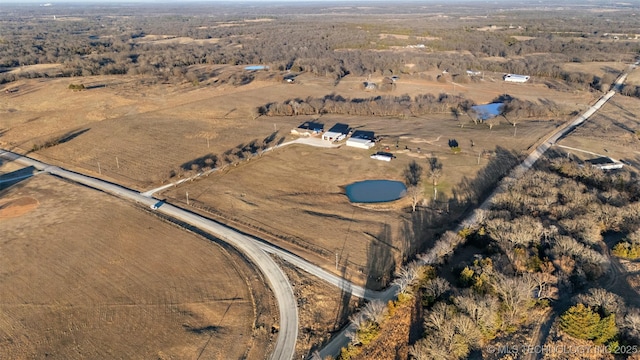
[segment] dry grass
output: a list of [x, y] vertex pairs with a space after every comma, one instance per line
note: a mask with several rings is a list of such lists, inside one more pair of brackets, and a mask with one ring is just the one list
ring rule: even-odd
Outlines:
[[[459, 84], [435, 82], [437, 71], [415, 76], [403, 75], [391, 93], [365, 92], [360, 85], [367, 78], [347, 76], [335, 87], [331, 79], [302, 74], [293, 85], [271, 80], [268, 73], [259, 73], [264, 79], [240, 87], [205, 82], [202, 86], [161, 84], [145, 85], [147, 79], [135, 77], [91, 77], [74, 80], [91, 88], [87, 91], [75, 92], [68, 89], [69, 79], [22, 80], [14, 85], [21, 89], [13, 94], [0, 93], [0, 110], [6, 129], [0, 137], [1, 145], [26, 151], [48, 139], [79, 133], [70, 140], [31, 154], [43, 160], [140, 189], [147, 189], [163, 182], [170, 171], [207, 154], [219, 154], [255, 139], [260, 141], [278, 129], [278, 136], [290, 139], [289, 130], [312, 117], [251, 117], [257, 106], [293, 98], [319, 97], [332, 93], [352, 98], [383, 95], [459, 93], [479, 103], [486, 103], [505, 93], [526, 100], [552, 99], [566, 110], [584, 106], [594, 98], [587, 92], [558, 92], [537, 83], [505, 84], [499, 74], [486, 73], [483, 80]], [[377, 178], [402, 180], [402, 168], [412, 159], [426, 166], [426, 157], [437, 156], [444, 166], [438, 192], [447, 196], [465, 178], [471, 178], [489, 161], [480, 154], [494, 151], [497, 146], [520, 153], [526, 151], [560, 122], [543, 119], [522, 121], [516, 128], [504, 122], [490, 130], [484, 125], [465, 124], [463, 128], [448, 111], [442, 114], [407, 119], [320, 116], [318, 120], [330, 126], [336, 122], [345, 122], [356, 128], [371, 130], [384, 137], [379, 151], [388, 146], [399, 158], [388, 164], [369, 159], [370, 151], [347, 148], [321, 150], [299, 146], [284, 149], [226, 172], [174, 189], [165, 195], [184, 202], [186, 190], [202, 206], [214, 208], [221, 214], [312, 249], [321, 266], [334, 269], [336, 251], [340, 261], [350, 263], [354, 277], [366, 282], [367, 263], [373, 261], [367, 253], [374, 244], [388, 243], [394, 258], [399, 261], [401, 231], [407, 215], [400, 210], [408, 205], [406, 200], [392, 205], [384, 210], [351, 206], [339, 188], [354, 181]], [[198, 71], [216, 70], [220, 79], [243, 67], [198, 65]], [[449, 149], [448, 139], [457, 139], [462, 151], [455, 156]], [[425, 197], [429, 198], [433, 188], [425, 183]]]
[[[640, 121], [637, 116], [640, 111], [640, 99], [616, 95], [594, 116], [568, 136], [562, 139], [559, 144], [593, 152], [602, 155], [611, 157], [617, 160], [622, 160], [640, 170], [640, 141], [636, 131], [640, 131]], [[570, 151], [573, 155], [583, 158], [592, 158], [593, 156], [575, 151]]]
[[266, 331], [274, 322], [273, 301], [251, 268], [240, 258], [215, 244], [179, 229], [113, 197], [45, 175], [38, 175], [0, 193], [4, 205], [9, 209], [35, 201], [39, 206], [32, 206], [17, 217], [0, 218], [2, 233], [0, 241], [0, 353], [7, 359], [49, 357], [56, 359], [87, 358], [116, 358], [147, 359], [192, 358], [223, 359], [245, 357], [261, 360], [268, 351], [270, 336]]

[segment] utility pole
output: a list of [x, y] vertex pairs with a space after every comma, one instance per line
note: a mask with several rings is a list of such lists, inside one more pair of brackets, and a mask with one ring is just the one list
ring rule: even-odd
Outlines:
[[99, 173], [100, 175], [101, 173], [101, 169], [100, 164], [101, 163], [97, 162]]
[[336, 250], [335, 257], [335, 262], [336, 270], [338, 270], [339, 262], [339, 255], [337, 251]]
[[482, 153], [480, 150], [478, 154], [477, 165], [480, 165], [480, 161], [481, 153]]
[[517, 126], [515, 124], [514, 126], [514, 137], [516, 137], [517, 130]]
[[187, 190], [186, 195], [186, 200], [188, 206], [189, 204], [189, 195]]
[[120, 168], [119, 165], [118, 157], [116, 155], [115, 159], [116, 159], [117, 168], [119, 169]]

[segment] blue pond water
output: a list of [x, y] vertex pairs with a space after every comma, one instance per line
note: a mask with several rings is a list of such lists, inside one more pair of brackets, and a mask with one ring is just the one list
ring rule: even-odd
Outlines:
[[264, 65], [254, 65], [252, 66], [246, 66], [244, 69], [249, 71], [262, 70], [266, 69], [268, 67]]
[[386, 202], [396, 200], [406, 195], [406, 187], [401, 181], [381, 180], [365, 180], [367, 181], [356, 182], [346, 186], [346, 194], [351, 202], [360, 203], [369, 203]]
[[491, 103], [489, 104], [472, 106], [472, 109], [476, 112], [477, 116], [480, 120], [485, 120], [490, 119], [499, 115], [500, 115], [502, 109], [503, 103]]

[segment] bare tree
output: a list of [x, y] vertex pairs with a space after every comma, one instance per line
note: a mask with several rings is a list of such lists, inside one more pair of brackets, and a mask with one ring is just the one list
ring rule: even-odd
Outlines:
[[418, 186], [421, 181], [422, 174], [423, 170], [422, 166], [418, 164], [415, 160], [412, 160], [405, 169], [403, 173], [407, 187], [412, 186]]
[[403, 176], [404, 174], [405, 181], [407, 188], [407, 192], [411, 200], [412, 207], [412, 211], [416, 211], [417, 204], [419, 203], [422, 198], [422, 174], [423, 170], [421, 165], [420, 165], [413, 159], [407, 166], [404, 170]]
[[640, 310], [636, 309], [632, 309], [634, 310], [628, 312], [624, 319], [623, 326], [627, 334], [631, 337], [637, 341], [640, 341]]
[[437, 189], [438, 181], [442, 175], [442, 169], [443, 165], [435, 156], [431, 156], [428, 161], [429, 166], [427, 170], [427, 175], [431, 181], [433, 186], [434, 192], [434, 200], [437, 200]]

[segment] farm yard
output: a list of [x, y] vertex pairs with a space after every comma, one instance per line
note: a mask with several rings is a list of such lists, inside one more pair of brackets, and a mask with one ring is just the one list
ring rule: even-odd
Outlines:
[[136, 207], [101, 193], [41, 174], [0, 192], [0, 225], [3, 229], [0, 244], [0, 353], [7, 358], [37, 358], [46, 356], [59, 359], [108, 357], [119, 358], [196, 358], [200, 356], [211, 359], [241, 358], [262, 359], [271, 344], [270, 328], [276, 322], [277, 312], [271, 295], [251, 266], [235, 253], [152, 216]]
[[[495, 118], [490, 126], [474, 123], [468, 114], [453, 116], [449, 110], [418, 117], [370, 117], [329, 114], [314, 116], [255, 116], [256, 109], [266, 103], [296, 98], [321, 97], [333, 92], [347, 98], [365, 98], [381, 95], [455, 94], [485, 104], [507, 92], [511, 96], [532, 101], [551, 98], [561, 114], [586, 107], [594, 96], [588, 92], [567, 92], [550, 89], [542, 84], [505, 84], [494, 74], [486, 74], [484, 80], [456, 85], [433, 80], [435, 72], [421, 76], [402, 76], [391, 93], [370, 93], [359, 86], [366, 78], [347, 76], [336, 86], [328, 79], [302, 74], [296, 78], [296, 84], [286, 84], [264, 75], [264, 79], [240, 86], [211, 83], [194, 87], [190, 84], [146, 84], [141, 78], [100, 76], [83, 79], [90, 89], [78, 92], [67, 89], [68, 80], [25, 80], [17, 83], [20, 92], [0, 95], [7, 98], [2, 110], [8, 125], [0, 141], [7, 148], [25, 152], [38, 159], [144, 190], [194, 174], [193, 165], [230, 168], [158, 195], [186, 204], [186, 192], [190, 193], [192, 204], [222, 219], [236, 221], [254, 229], [261, 229], [302, 253], [315, 257], [324, 268], [335, 270], [335, 257], [349, 264], [355, 280], [364, 283], [379, 282], [378, 287], [390, 278], [394, 265], [402, 261], [406, 246], [398, 242], [410, 216], [400, 210], [409, 206], [406, 199], [382, 206], [383, 210], [350, 205], [340, 188], [354, 181], [379, 178], [401, 180], [403, 169], [411, 159], [426, 166], [428, 158], [435, 157], [443, 164], [442, 175], [438, 183], [438, 202], [443, 206], [466, 191], [459, 188], [464, 179], [472, 179], [489, 162], [498, 161], [496, 149], [518, 155], [523, 154], [554, 128], [563, 123], [564, 118], [543, 118], [520, 120], [513, 127], [509, 118]], [[246, 163], [252, 145], [269, 147], [298, 138], [289, 131], [309, 119], [324, 124], [327, 128], [338, 122], [349, 124], [352, 129], [372, 131], [382, 139], [371, 151], [350, 148], [318, 149], [300, 145], [279, 149]], [[372, 244], [388, 244], [393, 249], [385, 275], [369, 279], [367, 263]], [[398, 159], [384, 165], [369, 159], [369, 154], [387, 149]], [[433, 199], [434, 190], [428, 180], [423, 182], [425, 206]], [[220, 73], [243, 73], [242, 67], [212, 67]], [[459, 153], [451, 151], [449, 139], [459, 143]], [[52, 138], [58, 139], [54, 146], [40, 146]], [[433, 229], [426, 233], [432, 236], [441, 230]], [[53, 94], [63, 94], [53, 102]]]

